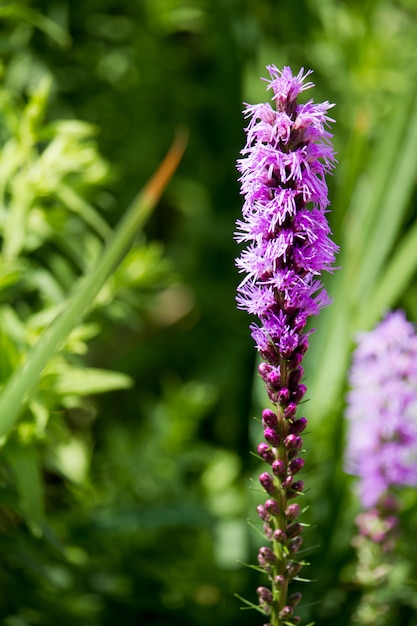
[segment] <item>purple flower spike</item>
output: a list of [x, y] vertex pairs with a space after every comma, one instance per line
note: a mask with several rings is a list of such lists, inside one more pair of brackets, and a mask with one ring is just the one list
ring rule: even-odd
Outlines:
[[[360, 334], [350, 370], [350, 391], [347, 398], [346, 416], [348, 424], [345, 470], [357, 477], [357, 486], [363, 510], [356, 516], [357, 534], [351, 539], [357, 554], [357, 565], [354, 580], [367, 590], [357, 608], [358, 621], [362, 621], [360, 616], [378, 613], [382, 616], [376, 593], [368, 593], [369, 584], [389, 588], [389, 573], [395, 565], [395, 548], [401, 531], [399, 515], [400, 487], [417, 487], [417, 332], [401, 310], [388, 314], [383, 321], [370, 332]], [[388, 618], [389, 604], [382, 619]]]
[[346, 459], [346, 471], [359, 477], [359, 493], [364, 508], [374, 507], [393, 487], [408, 486], [417, 486], [417, 337], [413, 325], [407, 321], [403, 312], [398, 311], [388, 315], [373, 331], [359, 335], [359, 344], [354, 354], [350, 377], [351, 390], [348, 394], [346, 416], [348, 423], [348, 439]]
[[297, 407], [307, 391], [302, 381], [304, 371], [302, 364], [312, 330], [305, 331], [308, 320], [331, 302], [320, 279], [323, 271], [331, 272], [338, 249], [331, 239], [326, 215], [329, 203], [325, 177], [333, 170], [335, 161], [328, 124], [333, 121], [328, 115], [330, 103], [315, 104], [309, 99], [304, 105], [297, 102], [298, 95], [314, 86], [307, 78], [312, 72], [302, 70], [295, 76], [288, 66], [280, 70], [271, 65], [267, 67], [271, 78], [266, 80], [273, 102], [246, 106], [244, 113], [249, 122], [246, 129], [247, 141], [237, 165], [240, 174], [241, 192], [244, 197], [242, 219], [237, 221], [236, 241], [246, 246], [235, 263], [244, 277], [237, 289], [237, 306], [258, 318], [249, 328], [261, 359], [258, 371], [274, 409], [263, 410], [264, 443], [257, 448], [260, 456], [270, 464], [275, 478], [265, 472], [260, 475], [260, 483], [271, 497], [258, 511], [265, 523], [267, 539], [272, 537], [274, 561], [265, 562], [265, 555], [261, 553], [259, 561], [270, 578], [273, 600], [269, 606], [273, 624], [281, 624], [283, 619], [295, 624], [298, 618], [293, 615], [293, 606], [287, 602], [288, 584], [302, 566], [291, 560], [290, 555], [298, 550], [302, 540], [298, 533], [290, 535], [286, 532], [300, 512], [299, 504], [288, 504], [288, 500], [298, 497], [303, 490], [303, 481], [293, 482], [293, 475], [303, 468], [303, 460], [298, 457], [303, 447], [301, 435], [308, 421], [304, 418], [296, 419]]

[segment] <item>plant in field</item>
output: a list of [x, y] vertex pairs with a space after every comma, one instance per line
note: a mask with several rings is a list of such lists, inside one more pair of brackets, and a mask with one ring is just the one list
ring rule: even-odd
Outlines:
[[346, 417], [348, 422], [348, 437], [345, 463], [347, 472], [357, 477], [357, 489], [363, 510], [356, 518], [358, 532], [353, 541], [358, 557], [355, 580], [364, 587], [365, 592], [354, 617], [355, 621], [365, 624], [384, 624], [389, 622], [389, 589], [394, 578], [395, 568], [395, 550], [400, 531], [398, 515], [400, 504], [397, 492], [403, 487], [417, 487], [417, 335], [412, 324], [407, 321], [402, 311], [391, 312], [373, 331], [358, 335], [358, 345], [354, 353], [349, 377], [351, 388], [347, 397]]
[[330, 132], [325, 128], [331, 120], [327, 113], [332, 105], [327, 102], [316, 104], [311, 100], [304, 104], [297, 103], [298, 94], [314, 86], [307, 79], [311, 72], [293, 74], [288, 66], [281, 70], [269, 65], [270, 78], [267, 87], [272, 93], [272, 102], [246, 106], [245, 115], [250, 120], [246, 129], [247, 142], [237, 166], [241, 174], [241, 192], [244, 196], [243, 219], [237, 222], [237, 242], [248, 244], [237, 260], [237, 265], [244, 277], [238, 288], [237, 302], [239, 307], [258, 317], [260, 323], [251, 325], [252, 335], [262, 361], [258, 369], [273, 408], [266, 408], [262, 414], [265, 441], [258, 445], [258, 454], [269, 466], [269, 471], [261, 473], [259, 481], [269, 497], [258, 509], [268, 544], [259, 549], [258, 564], [268, 577], [269, 587], [258, 587], [259, 607], [273, 626], [299, 623], [293, 611], [301, 598], [300, 591], [288, 595], [288, 586], [297, 576], [303, 564], [300, 554], [302, 525], [297, 519], [301, 510], [297, 500], [304, 492], [304, 483], [298, 476], [304, 465], [302, 435], [308, 420], [296, 415], [298, 406], [306, 393], [301, 362], [308, 346], [307, 320], [331, 302], [320, 279], [322, 271], [332, 271], [337, 247], [332, 241], [326, 214], [329, 202], [325, 177], [333, 170], [334, 158]]

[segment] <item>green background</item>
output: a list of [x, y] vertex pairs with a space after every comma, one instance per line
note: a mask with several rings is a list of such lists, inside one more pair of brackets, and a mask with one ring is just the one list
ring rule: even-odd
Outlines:
[[[302, 408], [309, 422], [304, 480], [307, 485], [304, 544], [309, 565], [302, 573], [313, 582], [299, 586], [305, 597], [299, 609], [305, 623], [347, 625], [364, 590], [354, 583], [355, 553], [350, 543], [359, 506], [352, 478], [343, 473], [345, 430], [343, 415], [347, 367], [357, 331], [370, 329], [389, 308], [403, 307], [411, 321], [417, 321], [416, 281], [417, 241], [415, 181], [417, 169], [417, 6], [413, 0], [288, 1], [258, 0], [36, 0], [0, 3], [1, 107], [0, 139], [4, 150], [0, 171], [5, 190], [1, 221], [4, 264], [11, 256], [20, 281], [3, 279], [0, 303], [15, 310], [22, 325], [53, 303], [63, 302], [76, 277], [93, 262], [97, 243], [84, 220], [69, 219], [61, 206], [63, 180], [112, 227], [158, 166], [180, 126], [189, 129], [189, 142], [180, 166], [136, 244], [131, 264], [115, 275], [87, 320], [95, 329], [73, 363], [80, 367], [103, 368], [127, 374], [135, 384], [120, 380], [102, 383], [105, 396], [84, 392], [79, 377], [74, 395], [66, 376], [66, 392], [52, 396], [46, 377], [36, 393], [50, 416], [41, 437], [29, 428], [34, 418], [28, 414], [6, 444], [1, 466], [0, 537], [0, 616], [6, 626], [47, 625], [182, 624], [186, 626], [263, 624], [261, 614], [242, 609], [236, 593], [254, 603], [261, 575], [241, 563], [255, 563], [260, 538], [247, 519], [258, 525], [255, 508], [261, 497], [257, 484], [258, 460], [251, 454], [263, 434], [254, 417], [268, 404], [255, 372], [256, 363], [247, 314], [235, 310], [235, 292], [239, 277], [233, 262], [238, 253], [232, 234], [242, 206], [235, 164], [244, 143], [243, 103], [267, 101], [265, 65], [313, 68], [314, 100], [335, 102], [334, 142], [339, 164], [329, 184], [333, 238], [341, 248], [338, 273], [324, 280], [335, 303], [316, 320], [306, 363], [307, 402]], [[89, 156], [74, 149], [75, 169], [48, 188], [36, 186], [30, 208], [42, 206], [42, 246], [33, 244], [28, 227], [23, 243], [6, 243], [8, 212], [28, 176], [23, 165], [13, 172], [5, 142], [19, 130], [22, 147], [26, 138], [22, 112], [47, 75], [51, 84], [33, 144], [40, 154], [52, 135], [46, 124], [65, 119], [94, 124], [93, 152]], [[411, 488], [400, 493], [402, 531], [389, 582], [380, 599], [391, 606], [390, 621], [398, 626], [417, 624], [415, 590], [417, 497]], [[18, 322], [5, 312], [1, 332], [3, 350], [2, 379], [6, 381], [19, 358]], [[51, 176], [58, 168], [59, 158], [46, 165]], [[31, 468], [37, 466], [40, 480], [30, 483]]]

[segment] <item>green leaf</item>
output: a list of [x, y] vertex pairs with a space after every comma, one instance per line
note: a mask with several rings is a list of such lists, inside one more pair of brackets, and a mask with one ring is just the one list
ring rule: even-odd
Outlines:
[[61, 183], [57, 192], [57, 196], [66, 207], [83, 218], [85, 222], [95, 230], [97, 234], [104, 239], [110, 235], [110, 228], [105, 221], [91, 205], [84, 200], [72, 189], [67, 185]]
[[22, 512], [30, 529], [35, 535], [40, 536], [42, 532], [42, 523], [44, 516], [44, 506], [43, 489], [37, 449], [32, 445], [14, 441], [8, 443], [5, 449], [5, 455], [15, 475], [18, 489], [21, 501]]
[[72, 293], [64, 304], [60, 313], [32, 350], [25, 364], [14, 372], [0, 394], [0, 437], [5, 437], [14, 425], [28, 400], [28, 396], [35, 388], [46, 365], [91, 306], [97, 294], [114, 270], [127, 253], [139, 230], [148, 218], [162, 193], [175, 171], [182, 156], [186, 143], [186, 136], [184, 132], [179, 135], [159, 168], [143, 190], [133, 202], [105, 246], [99, 259], [86, 275], [77, 282]]
[[[388, 178], [389, 184], [383, 199], [374, 218], [372, 228], [372, 236], [367, 240], [361, 264], [359, 279], [356, 284], [354, 292], [359, 296], [368, 292], [369, 288], [374, 285], [398, 235], [405, 212], [408, 206], [414, 185], [417, 166], [417, 153], [415, 147], [417, 143], [417, 101], [415, 101], [414, 108], [407, 124], [405, 136], [401, 137], [398, 147], [397, 159]], [[379, 187], [385, 189], [387, 178], [380, 178]], [[381, 190], [377, 186], [376, 191], [378, 196]]]
[[408, 286], [417, 269], [417, 220], [412, 227], [404, 236], [400, 242], [397, 250], [391, 259], [382, 276], [376, 285], [370, 298], [370, 303], [365, 312], [366, 316], [366, 320], [363, 325], [367, 328], [372, 326], [377, 322], [381, 312], [392, 307]]
[[76, 368], [69, 366], [62, 366], [55, 380], [54, 387], [54, 391], [60, 395], [78, 395], [83, 396], [96, 394], [119, 389], [128, 388], [133, 385], [133, 380], [127, 375], [117, 372], [102, 369], [90, 368]]
[[23, 19], [45, 33], [60, 45], [63, 47], [69, 46], [71, 42], [71, 38], [65, 30], [60, 25], [33, 9], [20, 3], [15, 2], [0, 7], [0, 18], [9, 17]]

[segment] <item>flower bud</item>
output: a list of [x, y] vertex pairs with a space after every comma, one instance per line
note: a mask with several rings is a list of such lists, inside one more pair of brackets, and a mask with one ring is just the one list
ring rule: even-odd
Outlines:
[[270, 518], [270, 514], [269, 513], [266, 509], [264, 505], [261, 504], [257, 506], [257, 511], [259, 516], [263, 521], [268, 522]]
[[273, 495], [274, 494], [276, 490], [276, 486], [275, 486], [273, 477], [267, 472], [263, 472], [259, 477], [259, 480], [262, 486], [269, 495]]
[[296, 592], [292, 594], [291, 594], [288, 599], [288, 603], [291, 607], [295, 607], [298, 605], [302, 598], [302, 593], [300, 592]]
[[288, 575], [291, 579], [295, 576], [300, 572], [302, 568], [302, 564], [294, 561], [289, 561], [286, 566], [286, 569], [288, 573]]
[[258, 446], [258, 453], [261, 458], [266, 462], [271, 464], [274, 460], [275, 459], [275, 455], [273, 451], [270, 447], [269, 445], [264, 442], [261, 442]]
[[267, 442], [271, 444], [273, 446], [278, 446], [280, 442], [280, 439], [278, 434], [277, 431], [271, 428], [267, 427], [264, 431], [264, 436]]
[[284, 462], [280, 459], [277, 459], [273, 461], [272, 466], [272, 470], [275, 476], [279, 477], [277, 478], [281, 478], [286, 475], [286, 470]]
[[279, 404], [283, 405], [287, 404], [290, 398], [290, 392], [288, 388], [284, 387], [278, 391], [277, 396], [277, 400]]
[[277, 559], [276, 555], [275, 554], [271, 548], [267, 547], [261, 547], [259, 550], [258, 556], [258, 560], [261, 565], [268, 564], [274, 564]]
[[301, 417], [292, 423], [290, 427], [290, 433], [297, 435], [301, 434], [305, 429], [308, 423], [307, 419], [305, 417]]
[[263, 362], [259, 364], [258, 368], [258, 372], [262, 379], [266, 382], [267, 382], [267, 377], [270, 372], [272, 368], [272, 366], [264, 362]]
[[288, 605], [287, 605], [283, 607], [279, 613], [279, 617], [283, 619], [287, 619], [291, 617], [293, 614], [293, 608]]
[[299, 384], [294, 390], [291, 395], [291, 399], [297, 404], [299, 403], [304, 396], [307, 390], [307, 387], [303, 384]]
[[304, 368], [300, 366], [298, 368], [291, 372], [289, 381], [289, 385], [291, 388], [296, 387], [301, 380], [303, 376], [304, 372]]
[[288, 449], [286, 450], [297, 450], [301, 449], [302, 445], [302, 438], [294, 434], [290, 434], [285, 438], [284, 442], [284, 446]]
[[281, 383], [281, 377], [278, 371], [277, 370], [273, 370], [268, 374], [266, 382], [275, 390], [279, 390]]
[[277, 501], [271, 498], [265, 502], [265, 508], [268, 512], [271, 515], [275, 516], [279, 515], [279, 506]]
[[300, 493], [303, 491], [304, 487], [304, 482], [300, 480], [301, 481], [297, 481], [292, 484], [292, 489]]
[[289, 467], [290, 472], [294, 475], [295, 474], [299, 472], [304, 466], [304, 460], [301, 458], [297, 457], [290, 462]]
[[285, 514], [288, 520], [290, 521], [294, 520], [299, 516], [300, 512], [300, 507], [298, 503], [293, 503], [289, 505], [288, 505], [285, 511]]
[[277, 542], [282, 544], [286, 542], [287, 540], [287, 536], [285, 532], [281, 529], [276, 529], [273, 534], [273, 537]]
[[294, 523], [287, 527], [287, 534], [289, 538], [292, 538], [297, 536], [302, 532], [302, 528], [301, 524], [294, 522], [296, 523]]
[[301, 547], [303, 542], [303, 538], [301, 536], [297, 536], [290, 540], [288, 548], [290, 553], [290, 554], [294, 554], [298, 552]]
[[287, 492], [287, 498], [289, 499], [294, 498], [302, 493], [304, 486], [304, 482], [302, 481], [297, 481], [292, 484], [290, 489]]
[[265, 409], [262, 413], [262, 420], [264, 427], [268, 427], [272, 429], [277, 429], [278, 425], [278, 421], [277, 416], [273, 411], [269, 409]]
[[272, 604], [273, 599], [273, 595], [271, 590], [265, 587], [259, 586], [256, 591], [260, 602], [260, 603], [265, 604]]
[[288, 366], [290, 370], [296, 370], [301, 363], [303, 359], [303, 355], [299, 352], [297, 350], [292, 356], [289, 362]]
[[275, 585], [278, 589], [283, 587], [285, 583], [285, 577], [282, 575], [276, 575], [273, 580]]
[[293, 402], [289, 402], [287, 406], [285, 407], [284, 412], [284, 417], [287, 419], [291, 419], [295, 416], [297, 409], [297, 404]]

